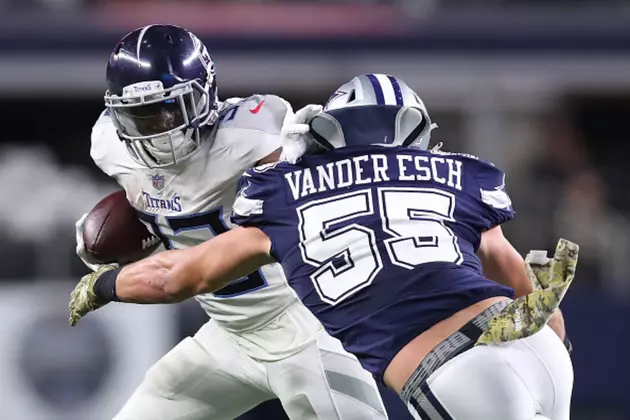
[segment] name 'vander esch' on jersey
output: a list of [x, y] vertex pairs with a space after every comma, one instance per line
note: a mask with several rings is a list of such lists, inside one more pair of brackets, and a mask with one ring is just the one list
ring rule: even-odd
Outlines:
[[320, 165], [312, 169], [307, 168], [284, 174], [295, 200], [315, 193], [334, 190], [356, 185], [369, 184], [390, 181], [432, 181], [462, 191], [462, 161], [442, 156], [414, 155], [401, 153], [387, 156], [383, 154], [368, 154]]

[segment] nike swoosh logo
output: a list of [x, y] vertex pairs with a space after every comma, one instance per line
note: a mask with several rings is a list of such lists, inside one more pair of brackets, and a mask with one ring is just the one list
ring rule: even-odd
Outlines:
[[254, 109], [249, 109], [250, 113], [255, 114], [257, 114], [260, 110], [265, 101], [266, 100], [262, 100]]

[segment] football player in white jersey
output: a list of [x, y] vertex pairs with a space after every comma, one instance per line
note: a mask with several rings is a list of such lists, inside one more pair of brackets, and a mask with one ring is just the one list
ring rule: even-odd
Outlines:
[[[280, 133], [285, 119], [294, 116], [291, 106], [281, 98], [271, 95], [256, 95], [240, 100], [218, 102], [214, 65], [203, 43], [189, 31], [170, 25], [150, 25], [131, 32], [120, 41], [109, 59], [107, 73], [106, 109], [93, 127], [91, 155], [96, 164], [123, 187], [131, 204], [137, 209], [139, 216], [168, 249], [184, 248], [199, 244], [230, 229], [230, 215], [237, 192], [237, 182], [243, 171], [257, 164], [277, 160], [281, 146]], [[278, 397], [291, 419], [383, 419], [387, 416], [375, 383], [370, 374], [362, 369], [356, 357], [344, 351], [339, 341], [329, 336], [288, 285], [279, 264], [269, 264], [217, 292], [196, 298], [211, 318], [194, 336], [183, 340], [148, 371], [144, 380], [117, 416], [115, 420], [233, 419], [266, 400]], [[78, 254], [93, 269], [97, 268], [89, 258], [81, 242], [82, 223], [77, 222]]]

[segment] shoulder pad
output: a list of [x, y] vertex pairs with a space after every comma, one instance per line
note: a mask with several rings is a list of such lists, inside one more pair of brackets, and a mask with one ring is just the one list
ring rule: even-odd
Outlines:
[[243, 174], [238, 184], [238, 193], [232, 209], [231, 221], [236, 224], [244, 226], [254, 226], [260, 228], [268, 222], [267, 216], [264, 212], [265, 203], [277, 196], [279, 191], [277, 177], [279, 173], [273, 170], [279, 163], [263, 165], [256, 168], [250, 168]]
[[134, 166], [134, 162], [127, 151], [123, 142], [119, 139], [113, 122], [109, 114], [108, 110], [104, 110], [101, 114], [92, 129], [90, 154], [93, 160], [100, 169], [109, 176], [115, 176], [120, 173], [125, 171], [129, 168]]
[[275, 95], [254, 95], [231, 104], [230, 100], [226, 101], [229, 104], [220, 111], [220, 122], [219, 129], [225, 129], [230, 128], [235, 129], [256, 130], [275, 135], [280, 135], [281, 130], [286, 118], [293, 115], [293, 111], [291, 105], [283, 99]]
[[474, 176], [477, 182], [481, 201], [488, 206], [494, 209], [495, 213], [500, 210], [498, 217], [494, 217], [494, 224], [499, 224], [513, 217], [514, 213], [512, 207], [512, 203], [506, 189], [506, 177], [504, 172], [489, 162], [479, 161], [480, 163], [475, 170]]

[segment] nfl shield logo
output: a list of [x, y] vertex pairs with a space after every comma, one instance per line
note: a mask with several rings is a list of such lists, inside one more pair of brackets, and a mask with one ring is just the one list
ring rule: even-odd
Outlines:
[[162, 190], [164, 187], [165, 182], [165, 178], [164, 175], [157, 175], [157, 174], [151, 176], [152, 184], [154, 188], [158, 190]]

